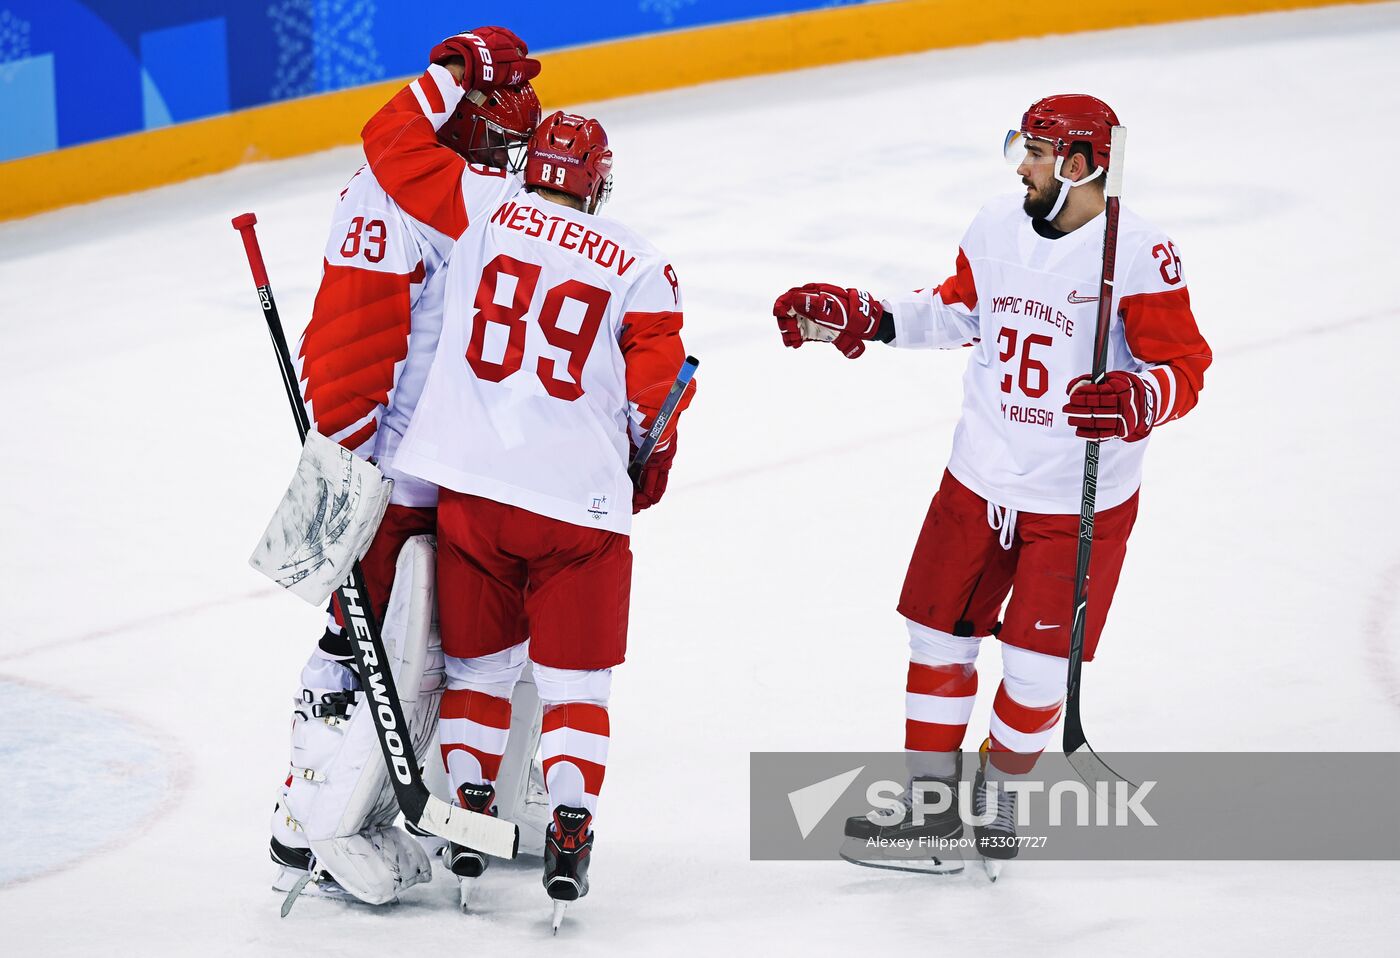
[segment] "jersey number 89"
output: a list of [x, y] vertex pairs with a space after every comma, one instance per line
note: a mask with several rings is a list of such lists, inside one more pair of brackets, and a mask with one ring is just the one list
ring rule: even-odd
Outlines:
[[[540, 266], [500, 253], [484, 268], [474, 302], [475, 312], [466, 358], [475, 374], [482, 380], [500, 382], [522, 369], [525, 359], [526, 327], [541, 272]], [[557, 378], [554, 359], [540, 355], [535, 365], [535, 373], [549, 395], [565, 401], [574, 401], [584, 394], [581, 383], [582, 371], [598, 332], [611, 296], [609, 291], [572, 279], [549, 288], [538, 311], [537, 324], [546, 341], [552, 346], [567, 353], [567, 370], [570, 380]], [[507, 330], [506, 345], [500, 362], [489, 360], [483, 356], [487, 326], [492, 323], [502, 324]], [[559, 326], [560, 315], [569, 299], [583, 305], [584, 310], [576, 332]], [[510, 303], [497, 303], [496, 296], [502, 274], [514, 278], [514, 291]]]

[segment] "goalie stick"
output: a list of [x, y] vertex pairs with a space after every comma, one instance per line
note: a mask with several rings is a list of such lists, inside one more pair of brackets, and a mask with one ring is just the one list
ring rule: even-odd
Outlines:
[[[1109, 767], [1088, 744], [1083, 730], [1080, 711], [1081, 681], [1085, 634], [1088, 579], [1094, 529], [1096, 490], [1100, 445], [1096, 440], [1086, 440], [1075, 581], [1075, 594], [1068, 663], [1066, 705], [1063, 734], [1063, 750], [1076, 773], [1089, 785], [1102, 781], [1127, 781]], [[1105, 227], [1100, 290], [1093, 353], [1091, 379], [1096, 385], [1105, 379], [1109, 331], [1112, 315], [1120, 202], [1126, 134], [1124, 125], [1111, 128], [1110, 157], [1105, 179]]]
[[[398, 803], [408, 821], [432, 834], [496, 857], [515, 858], [519, 843], [519, 830], [513, 823], [448, 804], [428, 792], [408, 735], [406, 722], [376, 616], [370, 604], [360, 563], [355, 562], [348, 576], [335, 592], [347, 627], [353, 638], [352, 646], [361, 682], [365, 707], [371, 707], [376, 733]], [[304, 442], [311, 426], [297, 386], [297, 380], [256, 235], [256, 215], [246, 212], [231, 221], [242, 238], [260, 303], [277, 356], [284, 387], [294, 415], [300, 440]]]
[[639, 481], [642, 471], [674, 414], [676, 408], [685, 390], [689, 385], [698, 366], [699, 360], [688, 355], [681, 367], [673, 384], [663, 402], [652, 425], [628, 468], [628, 473], [634, 485]]

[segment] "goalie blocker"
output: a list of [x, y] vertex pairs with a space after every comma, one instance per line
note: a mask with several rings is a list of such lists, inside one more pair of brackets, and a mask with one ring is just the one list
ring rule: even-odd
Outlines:
[[295, 473], [248, 563], [260, 573], [313, 605], [323, 606], [357, 561], [365, 558], [389, 504], [392, 484], [376, 466], [314, 430], [307, 435]]

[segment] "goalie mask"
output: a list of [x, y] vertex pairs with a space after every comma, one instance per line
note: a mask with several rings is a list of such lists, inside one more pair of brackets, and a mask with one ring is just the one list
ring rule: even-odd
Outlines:
[[462, 98], [453, 114], [438, 131], [439, 141], [455, 150], [470, 163], [499, 168], [518, 173], [523, 168], [526, 148], [541, 116], [541, 105], [529, 82], [518, 88], [503, 88], [491, 92], [478, 104], [471, 94]]

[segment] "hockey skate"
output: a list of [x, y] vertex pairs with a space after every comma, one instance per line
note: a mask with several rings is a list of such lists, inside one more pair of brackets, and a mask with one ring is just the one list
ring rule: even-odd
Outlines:
[[[989, 787], [984, 767], [978, 770], [975, 782], [973, 799], [974, 827], [976, 846], [989, 879], [994, 882], [998, 879], [1006, 861], [1014, 859], [1018, 853], [1016, 826], [1016, 794], [995, 781]], [[986, 819], [988, 824], [979, 824]]]
[[951, 805], [941, 812], [923, 815], [922, 824], [916, 824], [911, 804], [912, 787], [905, 793], [902, 817], [894, 824], [882, 825], [872, 822], [865, 814], [848, 818], [844, 827], [845, 840], [840, 851], [841, 857], [851, 863], [868, 867], [932, 874], [959, 874], [964, 866], [960, 846], [963, 832], [956, 779], [929, 779], [947, 789], [951, 796]]
[[561, 806], [555, 810], [553, 822], [546, 839], [543, 883], [547, 893], [554, 902], [552, 922], [553, 933], [557, 934], [568, 903], [584, 897], [589, 891], [588, 870], [593, 842], [590, 813], [584, 808]]
[[[459, 904], [462, 911], [467, 911], [475, 884], [489, 864], [489, 857], [481, 852], [449, 841], [442, 854], [444, 865], [459, 878]], [[497, 815], [494, 787], [486, 784], [464, 783], [458, 790], [459, 805], [472, 811], [491, 816]]]
[[290, 911], [297, 898], [302, 896], [324, 898], [343, 901], [356, 901], [355, 897], [343, 888], [325, 871], [317, 867], [314, 856], [310, 849], [286, 845], [273, 836], [270, 841], [270, 857], [279, 867], [272, 884], [272, 890], [285, 895], [280, 914], [285, 918]]

